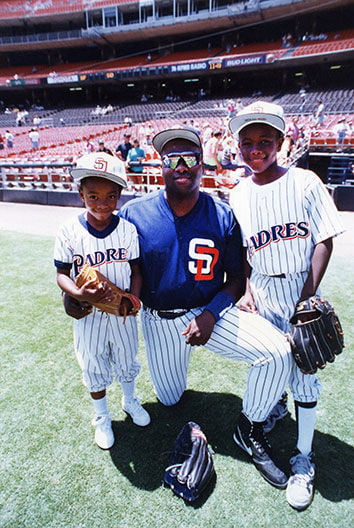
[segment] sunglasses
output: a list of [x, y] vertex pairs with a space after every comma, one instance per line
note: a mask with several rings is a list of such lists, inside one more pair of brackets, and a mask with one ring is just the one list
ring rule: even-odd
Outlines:
[[181, 159], [188, 168], [192, 168], [200, 164], [200, 154], [195, 152], [179, 152], [177, 153], [171, 153], [163, 155], [162, 159], [162, 163], [164, 168], [168, 168], [173, 170], [177, 167]]

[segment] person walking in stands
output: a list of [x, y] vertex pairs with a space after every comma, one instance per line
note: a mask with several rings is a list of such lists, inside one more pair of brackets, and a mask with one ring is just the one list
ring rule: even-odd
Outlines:
[[325, 115], [324, 114], [324, 104], [322, 100], [318, 100], [318, 104], [317, 109], [315, 114], [316, 122], [316, 126], [322, 126], [324, 122]]
[[5, 135], [6, 144], [7, 148], [12, 149], [13, 147], [14, 141], [14, 137], [12, 133], [8, 130], [6, 130]]
[[336, 151], [338, 152], [342, 152], [344, 148], [344, 143], [346, 136], [349, 131], [349, 128], [344, 117], [338, 120], [338, 122], [334, 125], [333, 130], [334, 135], [335, 133], [336, 139]]
[[[336, 208], [328, 191], [318, 176], [311, 171], [296, 167], [286, 168], [278, 164], [277, 156], [281, 149], [286, 128], [283, 107], [268, 102], [258, 101], [246, 107], [230, 121], [230, 131], [237, 136], [239, 148], [244, 162], [252, 169], [253, 174], [241, 182], [230, 193], [230, 203], [242, 230], [245, 249], [245, 265], [247, 272], [246, 291], [238, 306], [247, 312], [260, 314], [284, 332], [289, 333], [291, 329], [290, 321], [298, 302], [316, 294], [332, 253], [333, 238], [344, 231]], [[317, 375], [303, 374], [294, 362], [290, 377], [290, 385], [294, 399], [298, 434], [296, 447], [290, 461], [292, 474], [288, 482], [286, 495], [289, 505], [298, 510], [304, 510], [312, 501], [314, 490], [315, 466], [312, 445], [315, 427], [317, 402], [321, 387]], [[265, 431], [270, 431], [277, 421], [288, 414], [284, 396], [271, 412], [265, 426]]]
[[37, 129], [32, 128], [29, 134], [29, 137], [31, 141], [32, 145], [32, 149], [37, 150], [39, 147], [39, 133]]
[[127, 159], [128, 153], [131, 148], [132, 148], [132, 144], [130, 142], [131, 135], [129, 132], [125, 132], [124, 135], [124, 141], [117, 145], [116, 151], [117, 155], [122, 161], [126, 161]]

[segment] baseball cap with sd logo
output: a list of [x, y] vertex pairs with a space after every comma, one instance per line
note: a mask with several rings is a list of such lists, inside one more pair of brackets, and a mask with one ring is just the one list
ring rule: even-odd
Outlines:
[[100, 177], [112, 181], [125, 188], [127, 187], [127, 178], [124, 163], [118, 158], [103, 152], [95, 152], [82, 156], [76, 160], [76, 167], [69, 171], [72, 177], [78, 182], [83, 179], [89, 177]]

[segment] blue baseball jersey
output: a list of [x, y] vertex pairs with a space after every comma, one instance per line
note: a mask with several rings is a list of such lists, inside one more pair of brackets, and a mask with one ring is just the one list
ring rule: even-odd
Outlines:
[[144, 280], [141, 298], [144, 304], [150, 308], [164, 310], [179, 308], [193, 308], [206, 305], [216, 294], [223, 285], [226, 273], [228, 277], [236, 276], [241, 272], [242, 264], [241, 250], [242, 244], [239, 226], [230, 207], [226, 204], [201, 191], [198, 202], [189, 213], [179, 218], [174, 214], [161, 190], [127, 202], [122, 208], [119, 214], [137, 227], [140, 245], [140, 261]]

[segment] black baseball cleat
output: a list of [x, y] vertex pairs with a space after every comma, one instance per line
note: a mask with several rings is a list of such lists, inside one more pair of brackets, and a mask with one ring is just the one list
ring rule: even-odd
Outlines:
[[282, 470], [277, 466], [272, 457], [272, 449], [264, 433], [263, 426], [263, 422], [250, 422], [245, 415], [241, 413], [233, 438], [236, 444], [250, 456], [255, 466], [265, 480], [278, 489], [285, 489], [287, 486], [288, 478]]

